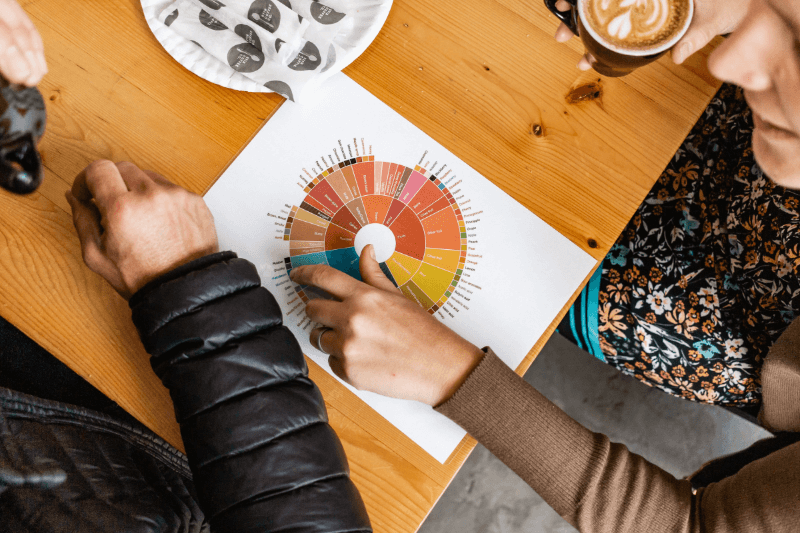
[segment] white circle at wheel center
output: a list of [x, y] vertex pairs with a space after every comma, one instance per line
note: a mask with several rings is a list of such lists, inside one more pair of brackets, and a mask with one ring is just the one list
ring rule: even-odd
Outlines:
[[377, 262], [383, 262], [389, 259], [395, 251], [396, 242], [394, 234], [388, 227], [378, 223], [372, 223], [361, 228], [355, 236], [354, 244], [356, 252], [361, 255], [362, 250], [366, 245], [371, 244], [374, 246]]

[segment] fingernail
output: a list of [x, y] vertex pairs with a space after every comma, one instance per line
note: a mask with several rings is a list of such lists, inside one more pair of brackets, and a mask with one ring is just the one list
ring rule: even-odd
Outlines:
[[374, 247], [373, 245], [369, 245], [369, 254], [371, 258], [371, 259], [376, 261], [376, 256], [375, 252]]

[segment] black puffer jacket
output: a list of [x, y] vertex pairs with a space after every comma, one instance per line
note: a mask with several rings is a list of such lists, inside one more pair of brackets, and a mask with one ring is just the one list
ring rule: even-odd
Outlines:
[[[193, 485], [180, 454], [145, 429], [58, 404], [30, 406], [33, 399], [0, 400], [0, 492], [4, 471], [7, 485], [23, 485], [0, 494], [0, 515], [12, 511], [21, 531], [200, 531], [209, 522], [213, 532], [366, 532], [371, 530], [361, 497], [350, 479], [345, 454], [328, 421], [320, 390], [307, 378], [307, 368], [297, 341], [282, 324], [281, 311], [271, 294], [262, 287], [254, 265], [228, 252], [208, 256], [179, 268], [139, 291], [130, 301], [133, 318], [156, 373], [170, 390], [193, 476]], [[53, 527], [61, 523], [82, 525], [74, 529]], [[58, 483], [58, 470], [66, 471], [66, 482]], [[42, 490], [42, 481], [58, 486]]]

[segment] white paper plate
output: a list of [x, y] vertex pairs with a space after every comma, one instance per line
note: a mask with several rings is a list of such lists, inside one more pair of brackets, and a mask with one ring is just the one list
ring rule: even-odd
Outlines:
[[[232, 89], [250, 92], [273, 92], [237, 72], [228, 65], [216, 59], [188, 40], [177, 34], [158, 20], [158, 15], [174, 0], [141, 0], [143, 11], [148, 24], [155, 37], [169, 54], [179, 63], [195, 74], [208, 81]], [[333, 41], [339, 56], [336, 65], [314, 79], [306, 88], [304, 92], [313, 92], [312, 84], [317, 85], [343, 69], [365, 51], [375, 38], [384, 24], [392, 6], [392, 0], [325, 0], [325, 4], [354, 18], [352, 31], [338, 36]]]

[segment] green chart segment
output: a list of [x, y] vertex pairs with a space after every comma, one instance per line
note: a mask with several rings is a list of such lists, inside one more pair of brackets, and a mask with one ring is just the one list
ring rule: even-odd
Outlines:
[[[306, 196], [300, 204], [292, 208], [284, 229], [284, 240], [289, 241], [290, 255], [284, 259], [287, 272], [298, 266], [312, 264], [327, 264], [360, 280], [359, 257], [354, 247], [356, 235], [361, 228], [369, 224], [382, 224], [391, 230], [395, 239], [395, 250], [392, 256], [381, 264], [381, 268], [405, 296], [416, 302], [432, 314], [442, 307], [458, 285], [464, 268], [467, 249], [466, 231], [462, 214], [454, 197], [438, 177], [420, 166], [410, 167], [394, 163], [375, 161], [373, 155], [350, 159], [326, 170], [312, 180], [305, 189]], [[295, 290], [304, 301], [320, 296], [321, 291], [305, 286], [296, 286]]]

